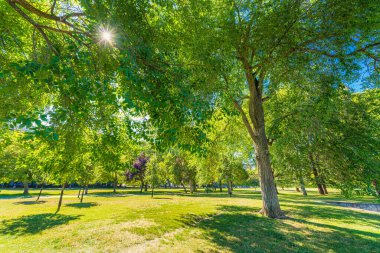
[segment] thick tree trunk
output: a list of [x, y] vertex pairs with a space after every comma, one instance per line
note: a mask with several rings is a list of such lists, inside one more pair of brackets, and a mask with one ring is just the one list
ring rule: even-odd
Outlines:
[[263, 102], [262, 96], [264, 83], [265, 71], [261, 71], [258, 78], [256, 74], [252, 72], [252, 68], [247, 57], [248, 53], [249, 52], [239, 51], [239, 59], [242, 61], [245, 74], [249, 87], [249, 114], [250, 122], [248, 119], [244, 111], [237, 101], [234, 101], [235, 106], [239, 111], [242, 117], [242, 119], [254, 144], [256, 164], [259, 172], [263, 206], [261, 212], [264, 215], [273, 218], [280, 218], [284, 216], [280, 206], [274, 180], [272, 168], [271, 168], [268, 142], [265, 129]]
[[181, 183], [181, 184], [185, 192], [186, 194], [187, 192], [187, 191], [186, 187], [183, 182], [182, 180]]
[[39, 194], [36, 201], [39, 201], [43, 188], [44, 184], [42, 183], [41, 185]]
[[[264, 126], [257, 131], [257, 140], [255, 144], [255, 157], [257, 166], [259, 171], [260, 178], [260, 182], [262, 196], [263, 206], [261, 213], [266, 216], [273, 218], [279, 218], [285, 216], [281, 210], [278, 198], [277, 189], [275, 184], [271, 166], [270, 161], [267, 139], [266, 136]], [[262, 121], [264, 121], [263, 114], [262, 116]]]
[[219, 180], [219, 189], [221, 193], [223, 190], [222, 186], [222, 182], [223, 181]]
[[28, 181], [24, 181], [23, 183], [24, 191], [23, 189], [23, 194], [29, 194], [29, 192]]
[[62, 186], [59, 200], [57, 209], [55, 213], [58, 213], [61, 207], [62, 203], [63, 195], [66, 183], [63, 183]]

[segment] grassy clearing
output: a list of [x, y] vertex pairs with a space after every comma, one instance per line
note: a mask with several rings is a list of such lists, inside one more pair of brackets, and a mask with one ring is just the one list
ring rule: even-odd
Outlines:
[[[159, 190], [154, 198], [136, 191], [119, 191], [116, 195], [104, 190], [91, 189], [89, 195], [85, 196], [84, 203], [80, 204], [76, 196], [77, 190], [66, 190], [62, 208], [59, 214], [54, 215], [58, 199], [59, 190], [46, 190], [40, 202], [34, 201], [39, 190], [32, 190], [30, 196], [25, 198], [20, 194], [20, 190], [5, 190], [0, 193], [0, 252], [168, 252], [350, 252], [380, 252], [380, 214], [325, 204], [323, 200], [345, 200], [335, 193], [321, 197], [312, 192], [308, 198], [292, 191], [280, 191], [281, 206], [287, 213], [290, 219], [276, 220], [262, 217], [257, 213], [261, 204], [260, 194], [251, 190], [237, 190], [232, 198], [223, 193], [199, 193], [192, 195], [184, 194], [178, 190]], [[353, 201], [380, 202], [374, 198], [364, 197]]]

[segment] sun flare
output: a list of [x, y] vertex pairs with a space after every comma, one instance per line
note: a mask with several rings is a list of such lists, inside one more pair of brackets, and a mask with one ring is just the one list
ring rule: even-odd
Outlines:
[[108, 27], [103, 26], [99, 28], [99, 42], [103, 44], [105, 44], [112, 45], [114, 41], [114, 33], [112, 29]]

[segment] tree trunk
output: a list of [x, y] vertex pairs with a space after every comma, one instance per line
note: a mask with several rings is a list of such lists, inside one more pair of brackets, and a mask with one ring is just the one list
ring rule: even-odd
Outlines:
[[372, 179], [372, 184], [374, 188], [376, 193], [377, 193], [378, 196], [380, 196], [380, 188], [377, 180], [375, 178], [373, 181]]
[[148, 189], [148, 184], [146, 182], [144, 185], [144, 191], [146, 192]]
[[228, 192], [229, 196], [232, 196], [232, 181], [230, 180], [229, 179], [227, 184], [228, 188]]
[[113, 186], [113, 193], [116, 193], [117, 181], [118, 181], [116, 172], [115, 175]]
[[322, 187], [324, 191], [324, 194], [328, 194], [327, 188], [325, 182], [324, 184], [323, 182]]
[[[79, 187], [79, 189], [77, 197], [79, 200], [81, 192], [82, 188], [83, 187]], [[84, 192], [84, 187], [83, 190]]]
[[85, 189], [85, 195], [89, 194], [88, 193], [88, 184], [86, 184]]
[[221, 193], [223, 191], [222, 186], [222, 182], [223, 181], [219, 180], [219, 189]]
[[80, 200], [80, 204], [81, 203], [83, 202], [84, 190], [83, 188]]
[[41, 185], [39, 194], [36, 201], [39, 201], [43, 188], [43, 184], [44, 186], [43, 182]]
[[152, 183], [151, 190], [151, 196], [153, 199], [154, 195], [154, 186]]
[[63, 196], [64, 191], [66, 183], [63, 183], [62, 186], [60, 195], [60, 199], [59, 200], [57, 209], [55, 213], [57, 214], [59, 211], [61, 207]]
[[192, 179], [190, 179], [189, 182], [190, 193], [193, 194], [194, 192], [194, 187], [195, 189], [194, 184], [194, 183]]
[[307, 192], [304, 185], [302, 184], [301, 183], [301, 188], [303, 196], [307, 196]]
[[184, 184], [182, 180], [181, 183], [181, 184], [186, 194], [187, 194], [187, 190], [185, 185]]
[[296, 191], [299, 192], [300, 192], [300, 189], [297, 187], [296, 186]]
[[142, 193], [144, 186], [144, 182], [142, 181], [141, 180], [140, 193]]
[[320, 181], [320, 178], [317, 170], [315, 164], [314, 160], [313, 155], [310, 151], [309, 153], [309, 157], [311, 169], [315, 178], [315, 180], [318, 190], [319, 194], [324, 195], [325, 193], [325, 192], [322, 185]]
[[280, 206], [274, 180], [273, 173], [271, 166], [267, 136], [266, 136], [264, 115], [263, 102], [262, 96], [264, 83], [265, 71], [261, 71], [258, 80], [256, 73], [252, 73], [252, 67], [247, 58], [248, 52], [241, 51], [239, 50], [239, 58], [242, 62], [247, 82], [249, 86], [249, 113], [250, 121], [249, 121], [245, 112], [236, 100], [234, 102], [235, 106], [239, 111], [242, 117], [242, 119], [254, 144], [256, 164], [259, 172], [263, 206], [261, 212], [264, 215], [273, 218], [280, 218], [284, 216]]
[[[264, 125], [262, 128], [257, 131], [257, 140], [255, 144], [255, 158], [257, 166], [259, 171], [260, 177], [260, 182], [261, 191], [262, 195], [263, 207], [261, 211], [262, 214], [271, 218], [279, 218], [285, 216], [281, 210], [278, 198], [277, 189], [275, 184], [271, 166], [270, 161], [268, 145]], [[263, 114], [258, 116], [262, 116], [261, 120], [264, 121]]]
[[23, 194], [29, 194], [29, 192], [28, 181], [24, 181], [23, 184], [24, 189]]
[[307, 196], [307, 192], [305, 188], [303, 177], [301, 177], [300, 180], [300, 185], [302, 192], [304, 196]]

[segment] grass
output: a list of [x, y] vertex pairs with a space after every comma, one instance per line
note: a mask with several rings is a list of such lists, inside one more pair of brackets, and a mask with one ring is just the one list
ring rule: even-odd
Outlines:
[[[184, 194], [179, 190], [157, 190], [154, 199], [147, 193], [141, 195], [138, 191], [124, 190], [112, 195], [109, 190], [90, 189], [89, 194], [84, 197], [84, 203], [80, 203], [76, 196], [78, 190], [66, 190], [63, 205], [59, 214], [54, 215], [58, 199], [59, 190], [45, 190], [39, 202], [34, 201], [39, 190], [32, 190], [30, 195], [25, 197], [17, 190], [3, 190], [0, 194], [0, 252], [169, 252], [363, 252], [380, 252], [380, 214], [326, 204], [322, 201], [346, 201], [336, 193], [321, 197], [312, 191], [307, 198], [291, 190], [280, 192], [281, 205], [290, 218], [282, 220], [275, 220], [263, 217], [257, 213], [261, 205], [260, 194], [251, 190], [237, 189], [233, 197], [228, 197], [226, 193], [210, 193]], [[379, 200], [369, 197], [360, 197], [348, 201], [380, 203]]]

